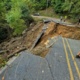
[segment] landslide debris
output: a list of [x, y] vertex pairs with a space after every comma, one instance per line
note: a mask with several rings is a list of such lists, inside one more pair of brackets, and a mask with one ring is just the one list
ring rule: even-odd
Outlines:
[[[0, 53], [0, 55], [2, 58], [3, 59], [9, 60], [7, 59], [13, 56], [17, 53], [18, 53], [23, 50], [30, 49], [35, 41], [37, 37], [41, 32], [44, 25], [44, 23], [42, 22], [38, 22], [37, 24], [31, 27], [27, 30], [25, 32], [21, 37], [15, 37], [10, 40], [4, 42], [0, 44], [0, 50], [3, 50], [3, 53]], [[80, 28], [78, 27], [62, 26], [64, 25], [57, 24], [53, 22], [50, 22], [46, 24], [48, 27], [45, 32], [43, 36], [41, 38], [37, 45], [31, 52], [36, 55], [43, 57], [45, 57], [49, 50], [49, 49], [48, 47], [47, 49], [45, 44], [47, 44], [47, 43], [50, 38], [54, 38], [56, 36], [60, 36], [73, 39], [77, 39], [80, 40]]]
[[44, 57], [45, 57], [49, 49], [46, 49], [46, 45], [44, 44], [47, 44], [49, 41], [49, 39], [54, 38], [56, 36], [61, 36], [67, 38], [75, 39], [80, 40], [80, 28], [78, 27], [62, 26], [64, 25], [57, 24], [53, 22], [51, 22], [47, 24], [48, 27], [41, 39], [38, 45], [33, 49], [33, 53], [39, 56]]

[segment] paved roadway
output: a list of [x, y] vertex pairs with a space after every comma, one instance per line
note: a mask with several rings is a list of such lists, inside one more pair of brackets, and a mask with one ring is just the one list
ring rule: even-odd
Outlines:
[[0, 75], [0, 80], [1, 80], [2, 76], [3, 78], [4, 76], [5, 80], [80, 80], [80, 59], [76, 59], [75, 56], [80, 49], [80, 41], [78, 40], [67, 39], [60, 37], [58, 37], [58, 40], [54, 43], [49, 52], [46, 56], [47, 57], [43, 58], [38, 56], [36, 56], [32, 54], [28, 51], [24, 51], [19, 54], [21, 55], [17, 57], [12, 64], [9, 65], [7, 69], [6, 67], [6, 70], [3, 71]]
[[49, 53], [48, 55], [47, 53], [46, 59], [48, 62], [50, 66], [51, 71], [53, 75], [54, 80], [80, 80], [80, 60], [75, 58], [75, 56], [78, 52], [80, 49], [79, 50], [80, 46], [80, 41], [77, 40], [65, 39], [61, 37], [59, 37], [57, 42], [54, 44]]
[[35, 18], [39, 18], [45, 20], [43, 19], [49, 20], [54, 22], [59, 23], [66, 26], [76, 27], [77, 25], [75, 23], [75, 25], [69, 22], [66, 22], [62, 21], [61, 23], [60, 19], [52, 18], [53, 17], [41, 16], [36, 16], [30, 15]]

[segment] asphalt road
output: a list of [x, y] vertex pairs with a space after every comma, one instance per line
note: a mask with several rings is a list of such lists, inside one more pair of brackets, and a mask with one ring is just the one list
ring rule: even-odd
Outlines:
[[47, 53], [46, 59], [48, 62], [50, 66], [50, 67], [54, 80], [80, 80], [80, 59], [76, 59], [75, 57], [78, 52], [80, 49], [79, 50], [80, 46], [80, 41], [77, 40], [67, 39], [60, 37], [59, 37], [57, 42], [54, 44], [49, 53], [48, 55]]
[[41, 16], [36, 16], [32, 15], [32, 17], [41, 19], [45, 20], [44, 19], [52, 21], [58, 23], [62, 24], [62, 25], [74, 27], [78, 25], [74, 24], [73, 24], [69, 22], [60, 21], [60, 19], [52, 18], [53, 17]]
[[80, 59], [76, 59], [75, 56], [78, 52], [79, 50], [80, 52], [80, 41], [78, 40], [67, 39], [60, 37], [56, 37], [59, 39], [54, 43], [49, 52], [46, 56], [45, 58], [40, 57], [32, 54], [28, 51], [25, 51], [21, 52], [19, 56], [15, 59], [13, 63], [8, 66], [8, 68], [5, 68], [7, 69], [3, 71], [0, 75], [0, 80], [1, 80], [3, 76], [5, 79], [6, 80], [80, 80]]

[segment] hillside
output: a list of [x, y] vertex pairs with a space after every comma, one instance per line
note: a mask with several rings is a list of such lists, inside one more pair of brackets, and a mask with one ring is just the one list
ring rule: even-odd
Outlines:
[[46, 45], [49, 43], [47, 43], [50, 38], [54, 38], [56, 36], [62, 36], [66, 38], [77, 39], [75, 40], [80, 40], [80, 34], [79, 36], [80, 32], [80, 28], [78, 27], [76, 27], [64, 26], [60, 24], [56, 25], [56, 24], [55, 22], [51, 22], [47, 24], [44, 23], [40, 21], [38, 23], [33, 26], [32, 26], [20, 37], [16, 37], [6, 41], [0, 44], [0, 49], [4, 51], [1, 53], [2, 59], [4, 61], [1, 61], [1, 63], [4, 62], [6, 60], [7, 60], [21, 51], [28, 49], [30, 49], [34, 43], [37, 37], [41, 32], [44, 26], [48, 27], [47, 28], [46, 31], [43, 36], [42, 36], [40, 40], [34, 49], [30, 51], [34, 54], [37, 55], [44, 57], [47, 53], [49, 49], [46, 49]]

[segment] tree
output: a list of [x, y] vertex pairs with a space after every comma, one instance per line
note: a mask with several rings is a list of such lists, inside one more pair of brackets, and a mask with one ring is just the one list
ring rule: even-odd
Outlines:
[[54, 10], [56, 13], [61, 14], [67, 15], [72, 18], [77, 18], [76, 15], [79, 17], [80, 15], [80, 7], [79, 9], [80, 5], [80, 0], [52, 0], [51, 2]]
[[5, 1], [1, 0], [0, 3], [0, 42], [1, 42], [6, 38], [8, 37], [8, 29], [6, 29], [8, 26], [6, 21], [5, 18], [6, 11], [5, 6]]
[[4, 6], [4, 3], [6, 3], [2, 0], [0, 2], [0, 22], [5, 22], [2, 20], [5, 20], [5, 16], [6, 10]]
[[35, 11], [46, 9], [47, 3], [47, 1], [48, 1], [48, 8], [51, 4], [50, 5], [51, 1], [52, 0], [30, 0], [26, 0], [26, 2], [30, 10], [34, 12]]
[[[10, 9], [6, 15], [6, 19], [10, 26], [14, 31], [14, 33], [12, 34], [16, 35], [20, 35], [22, 32], [26, 27], [25, 23], [27, 23], [27, 27], [29, 24], [28, 19], [30, 22], [29, 18], [30, 14], [29, 16], [29, 11], [27, 6], [25, 2], [25, 0], [11, 0], [11, 11]], [[32, 18], [31, 17], [31, 19], [32, 19]], [[27, 19], [27, 20], [26, 21], [26, 19]]]

